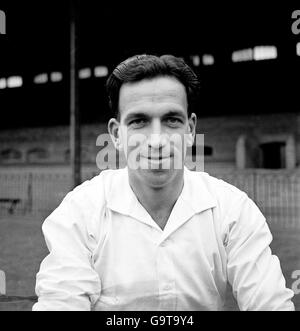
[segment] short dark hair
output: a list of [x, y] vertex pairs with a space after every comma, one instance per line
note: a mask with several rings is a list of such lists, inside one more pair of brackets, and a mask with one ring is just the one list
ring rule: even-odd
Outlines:
[[199, 81], [197, 76], [194, 72], [185, 62], [182, 58], [179, 58], [172, 55], [163, 55], [159, 57], [154, 55], [148, 55], [145, 54], [141, 55], [137, 55], [129, 58], [118, 65], [111, 74], [108, 79], [106, 85], [109, 101], [109, 105], [115, 116], [119, 118], [119, 92], [122, 84], [130, 82], [136, 82], [145, 79], [149, 79], [162, 76], [167, 76], [174, 77], [184, 85], [186, 89], [188, 105], [188, 114], [191, 114], [193, 108], [199, 92]]

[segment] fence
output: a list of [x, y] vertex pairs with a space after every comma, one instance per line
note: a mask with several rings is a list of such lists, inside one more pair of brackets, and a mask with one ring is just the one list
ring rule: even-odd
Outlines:
[[[18, 215], [39, 215], [46, 216], [57, 207], [65, 195], [71, 188], [71, 177], [70, 168], [61, 166], [63, 167], [57, 167], [33, 169], [23, 169], [22, 171], [10, 170], [1, 170], [0, 175], [0, 216], [11, 214]], [[248, 169], [250, 170], [231, 170], [226, 172], [216, 171], [209, 171], [211, 175], [224, 180], [230, 183], [244, 191], [252, 198], [262, 211], [270, 223], [290, 227], [300, 227], [300, 171], [272, 170]], [[94, 168], [83, 168], [82, 175], [83, 180], [87, 180], [100, 172]]]
[[215, 176], [239, 188], [247, 193], [255, 202], [263, 213], [270, 224], [291, 228], [300, 228], [300, 171], [267, 170], [253, 169], [252, 170], [236, 171], [229, 173], [216, 173]]
[[[10, 215], [30, 216], [33, 215], [45, 216], [49, 214], [57, 207], [64, 197], [71, 189], [71, 172], [69, 167], [63, 166], [58, 167], [43, 167], [30, 169], [0, 170], [0, 217]], [[100, 172], [92, 168], [84, 168], [82, 171], [82, 180], [84, 181], [93, 177]]]

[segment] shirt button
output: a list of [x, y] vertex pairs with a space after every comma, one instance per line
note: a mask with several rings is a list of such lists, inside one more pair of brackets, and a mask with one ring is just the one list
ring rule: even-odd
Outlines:
[[166, 247], [171, 241], [170, 239], [166, 239], [166, 240], [162, 242], [160, 246], [162, 247]]
[[164, 290], [167, 291], [171, 290], [172, 288], [172, 286], [168, 284], [164, 286]]

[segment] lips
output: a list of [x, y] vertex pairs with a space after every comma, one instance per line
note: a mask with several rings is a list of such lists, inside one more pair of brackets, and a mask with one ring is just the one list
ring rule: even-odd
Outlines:
[[160, 161], [171, 158], [172, 156], [173, 155], [169, 155], [167, 156], [162, 156], [164, 157], [158, 156], [160, 157], [154, 156], [150, 156], [152, 157], [146, 156], [146, 157], [144, 156], [140, 156], [149, 160], [156, 161]]

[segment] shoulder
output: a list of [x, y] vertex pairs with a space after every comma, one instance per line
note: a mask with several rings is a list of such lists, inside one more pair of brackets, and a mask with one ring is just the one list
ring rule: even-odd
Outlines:
[[221, 179], [219, 179], [205, 172], [189, 172], [190, 181], [194, 188], [193, 190], [200, 200], [207, 199], [212, 201], [214, 216], [224, 227], [229, 220], [238, 219], [241, 214], [249, 204], [254, 208], [257, 208], [253, 202], [248, 196], [245, 192]]
[[63, 219], [65, 223], [70, 225], [79, 224], [94, 228], [98, 224], [94, 224], [105, 212], [107, 201], [107, 196], [116, 177], [119, 177], [123, 170], [105, 170], [91, 179], [84, 182], [76, 187], [66, 195], [60, 204], [47, 219]]
[[206, 183], [207, 187], [212, 194], [216, 198], [217, 206], [219, 209], [222, 221], [223, 226], [231, 228], [235, 224], [239, 224], [245, 228], [253, 228], [261, 226], [265, 223], [266, 219], [262, 212], [256, 204], [245, 192], [221, 179], [218, 179], [206, 173], [202, 173], [201, 176], [202, 180]]
[[193, 179], [193, 181], [200, 185], [204, 186], [207, 191], [217, 200], [217, 202], [223, 201], [227, 202], [231, 201], [235, 201], [247, 198], [247, 194], [235, 186], [221, 179], [219, 179], [205, 172], [198, 172], [190, 171], [190, 175]]
[[65, 199], [70, 199], [79, 203], [84, 202], [93, 205], [98, 206], [106, 202], [106, 198], [111, 188], [118, 180], [124, 173], [124, 169], [114, 170], [108, 169], [110, 170], [103, 170], [102, 172], [91, 179], [86, 181], [79, 185], [71, 191], [66, 195]]

